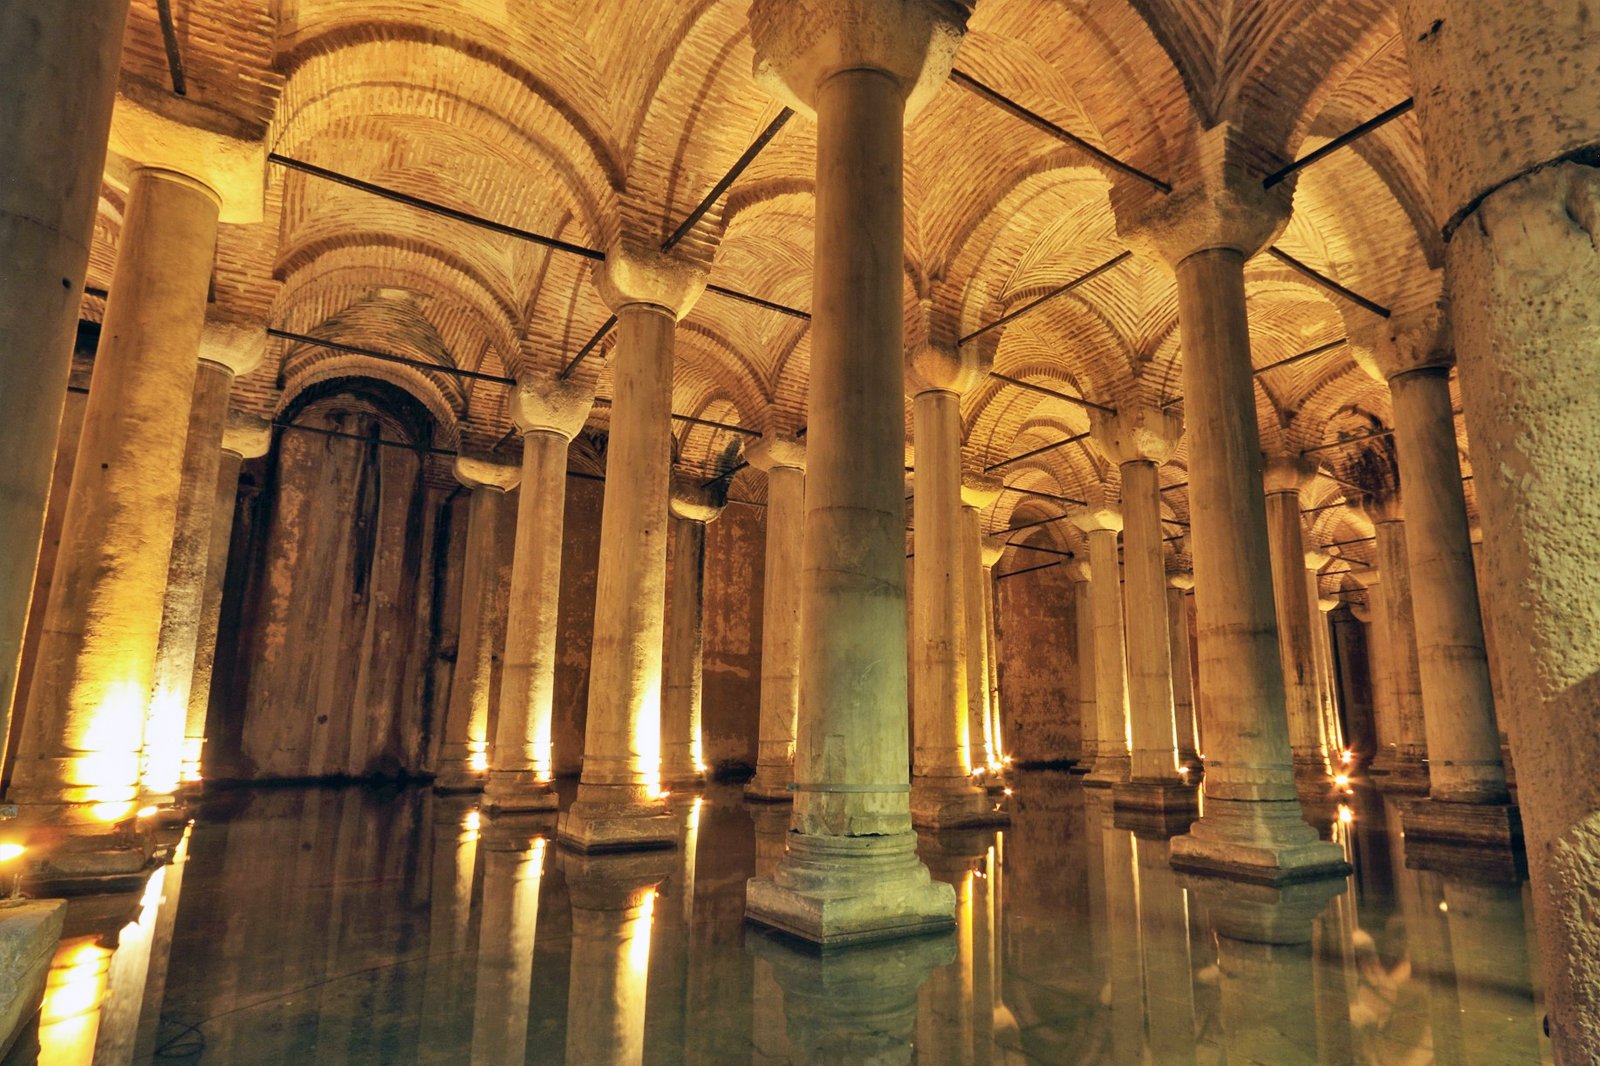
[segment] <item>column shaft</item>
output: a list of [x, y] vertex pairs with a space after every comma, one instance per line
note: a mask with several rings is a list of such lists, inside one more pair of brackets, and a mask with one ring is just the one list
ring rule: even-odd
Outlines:
[[1076, 675], [1074, 690], [1080, 725], [1080, 765], [1090, 769], [1098, 756], [1099, 743], [1093, 603], [1093, 582], [1089, 565], [1081, 562], [1073, 576], [1074, 615], [1076, 626]]
[[232, 540], [240, 474], [243, 458], [240, 453], [224, 449], [219, 454], [211, 515], [211, 526], [198, 628], [196, 632], [193, 672], [188, 694], [184, 732], [184, 758], [182, 776], [184, 782], [198, 782], [200, 778], [219, 628]]
[[662, 757], [661, 776], [664, 786], [689, 788], [704, 780], [701, 740], [704, 578], [706, 523], [675, 517], [669, 519], [673, 544], [670, 623], [667, 628], [664, 699], [662, 722]]
[[993, 580], [993, 563], [980, 567], [979, 594], [982, 602], [985, 656], [987, 727], [987, 736], [991, 754], [991, 763], [997, 767], [1004, 765], [1006, 756], [1002, 730], [996, 612], [997, 604]]
[[756, 775], [745, 791], [755, 799], [786, 800], [792, 798], [787, 786], [792, 782], [799, 695], [800, 605], [799, 585], [802, 571], [805, 475], [801, 468], [775, 465], [768, 472], [767, 519], [764, 574], [759, 736]]
[[1316, 665], [1305, 576], [1305, 551], [1298, 492], [1276, 491], [1266, 495], [1266, 510], [1280, 661], [1284, 680], [1290, 750], [1297, 773], [1314, 774], [1325, 771], [1325, 756], [1320, 739]]
[[220, 204], [212, 190], [176, 173], [142, 168], [133, 173], [113, 289], [106, 311], [64, 523], [64, 533], [46, 614], [11, 796], [30, 809], [26, 817], [38, 822], [104, 825], [133, 813], [146, 708], [151, 686], [182, 471], [183, 444], [194, 387]]
[[1123, 613], [1123, 594], [1117, 548], [1117, 532], [1113, 529], [1100, 528], [1086, 531], [1093, 577], [1090, 584], [1093, 618], [1097, 743], [1094, 769], [1087, 781], [1094, 784], [1108, 785], [1127, 780], [1130, 772], [1128, 741], [1128, 698]]
[[957, 577], [956, 581], [959, 604], [952, 624], [960, 626], [963, 655], [962, 674], [964, 689], [961, 704], [964, 713], [959, 726], [968, 769], [974, 770], [988, 767], [992, 761], [987, 723], [988, 697], [987, 666], [987, 643], [985, 633], [985, 612], [981, 597], [982, 553], [981, 511], [973, 505], [959, 506]]
[[1387, 667], [1395, 699], [1394, 720], [1397, 730], [1394, 739], [1396, 764], [1389, 769], [1391, 775], [1425, 784], [1427, 771], [1424, 765], [1427, 753], [1411, 579], [1404, 521], [1393, 520], [1376, 523], [1376, 556], [1383, 579], [1383, 598], [1388, 632]]
[[1170, 652], [1172, 667], [1173, 700], [1178, 760], [1181, 766], [1194, 767], [1199, 765], [1198, 745], [1190, 663], [1190, 649], [1185, 588], [1173, 586], [1168, 588], [1166, 594]]
[[1131, 775], [1134, 781], [1178, 785], [1171, 648], [1167, 612], [1165, 568], [1161, 528], [1158, 467], [1154, 462], [1136, 461], [1121, 464], [1126, 587], [1129, 714], [1131, 739]]

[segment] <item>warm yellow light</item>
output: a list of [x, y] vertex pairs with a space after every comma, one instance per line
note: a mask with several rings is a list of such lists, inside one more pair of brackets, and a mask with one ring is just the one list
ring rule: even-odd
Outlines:
[[1003, 789], [1003, 794], [1007, 796], [1011, 796], [1013, 794], [1013, 790], [1008, 787]]
[[462, 823], [462, 827], [464, 831], [475, 833], [481, 828], [481, 818], [480, 813], [477, 809], [473, 809], [464, 816]]
[[1348, 750], [1341, 753], [1341, 761], [1347, 764], [1354, 761], [1354, 754]]
[[184, 756], [184, 730], [187, 713], [187, 694], [163, 685], [151, 699], [144, 728], [144, 764], [140, 782], [146, 792], [158, 795], [166, 795], [176, 791], [181, 775]]
[[632, 938], [628, 947], [628, 955], [630, 966], [635, 973], [642, 975], [648, 972], [653, 909], [657, 894], [653, 892], [644, 899], [641, 905], [638, 919], [632, 926], [631, 932]]
[[1447, 913], [1449, 909], [1447, 901], [1441, 900], [1438, 905], [1438, 909], [1440, 912]]
[[1334, 776], [1334, 783], [1341, 788], [1347, 787], [1351, 782], [1348, 774], [1341, 773]]
[[666, 799], [671, 796], [671, 792], [667, 790], [660, 790], [658, 786], [656, 793], [658, 799]]
[[15, 843], [5, 843], [0, 845], [0, 863], [7, 863], [19, 857], [25, 853], [27, 849], [22, 845]]
[[1351, 808], [1342, 804], [1338, 808], [1338, 818], [1341, 823], [1349, 824], [1354, 821], [1354, 814]]
[[124, 802], [107, 802], [92, 804], [89, 809], [91, 816], [99, 821], [107, 823], [115, 823], [123, 820], [133, 812], [134, 804], [130, 801]]
[[138, 809], [135, 813], [137, 818], [147, 818], [153, 816], [158, 812], [158, 808], [153, 805], [148, 805]]
[[1004, 765], [1009, 766], [1012, 764], [1013, 760], [1011, 756], [1003, 756], [1001, 761]]

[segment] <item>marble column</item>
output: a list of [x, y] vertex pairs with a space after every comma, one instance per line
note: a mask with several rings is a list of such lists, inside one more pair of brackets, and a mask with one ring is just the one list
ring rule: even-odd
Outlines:
[[[1313, 649], [1317, 664], [1319, 706], [1321, 710], [1321, 736], [1328, 753], [1330, 773], [1336, 776], [1349, 774], [1350, 764], [1344, 757], [1347, 747], [1338, 704], [1338, 693], [1331, 643], [1331, 614], [1340, 604], [1338, 600], [1322, 597], [1320, 593], [1320, 569], [1330, 558], [1323, 553], [1308, 553], [1307, 586], [1311, 609]], [[1324, 561], [1319, 565], [1313, 562], [1314, 557]]]
[[1066, 564], [1073, 589], [1073, 605], [1076, 634], [1076, 676], [1073, 682], [1073, 692], [1080, 725], [1080, 751], [1075, 770], [1091, 770], [1098, 751], [1098, 719], [1095, 662], [1092, 567], [1085, 559], [1076, 559]]
[[1280, 457], [1267, 462], [1265, 476], [1267, 520], [1280, 660], [1284, 681], [1290, 745], [1296, 776], [1306, 785], [1320, 789], [1325, 783], [1328, 755], [1322, 742], [1317, 687], [1317, 671], [1305, 574], [1305, 553], [1300, 494], [1310, 484], [1316, 473], [1315, 465], [1299, 458]]
[[1385, 747], [1385, 761], [1374, 760], [1371, 771], [1382, 776], [1377, 785], [1398, 792], [1425, 792], [1428, 788], [1427, 753], [1412, 589], [1403, 513], [1398, 492], [1379, 499], [1368, 497], [1362, 507], [1374, 524], [1376, 539], [1376, 562], [1383, 579], [1383, 606], [1388, 639], [1386, 669], [1394, 699], [1392, 719], [1395, 727], [1392, 747]]
[[1004, 537], [996, 535], [984, 535], [981, 542], [980, 559], [981, 566], [978, 590], [983, 610], [983, 631], [985, 644], [986, 704], [988, 727], [994, 769], [1000, 773], [1010, 762], [1005, 750], [1002, 724], [996, 618], [997, 601], [994, 585], [994, 570], [1008, 545]]
[[1121, 232], [1171, 265], [1176, 276], [1186, 402], [1200, 693], [1206, 720], [1205, 812], [1187, 834], [1171, 841], [1174, 864], [1274, 882], [1347, 870], [1340, 848], [1321, 841], [1300, 815], [1292, 768], [1282, 666], [1279, 654], [1244, 281], [1244, 263], [1279, 233], [1289, 213], [1292, 181], [1265, 191], [1243, 133], [1224, 123], [1202, 132], [1184, 164], [1192, 170], [1167, 197], [1137, 185], [1119, 182], [1110, 196]]
[[554, 809], [552, 730], [556, 647], [568, 448], [588, 417], [594, 398], [594, 381], [584, 378], [561, 379], [527, 376], [520, 379], [510, 398], [511, 418], [522, 435], [522, 465], [510, 583], [498, 714], [489, 755], [489, 774], [484, 790], [484, 809], [497, 812]]
[[180, 788], [198, 789], [202, 778], [202, 765], [219, 628], [237, 507], [241, 469], [244, 461], [265, 456], [270, 447], [273, 432], [267, 419], [231, 410], [224, 421], [210, 515], [210, 526], [202, 590], [194, 646], [192, 674], [188, 684]]
[[1198, 795], [1178, 771], [1172, 653], [1167, 610], [1165, 554], [1161, 522], [1159, 467], [1170, 458], [1182, 438], [1183, 424], [1179, 414], [1146, 405], [1127, 404], [1114, 415], [1092, 412], [1091, 424], [1101, 448], [1120, 464], [1125, 586], [1130, 758], [1130, 780], [1115, 786], [1115, 806], [1175, 815], [1194, 811]]
[[74, 8], [70, 18], [32, 5], [6, 5], [0, 16], [0, 138], [7, 148], [0, 164], [0, 261], [8, 265], [0, 281], [0, 379], [6, 384], [0, 428], [0, 544], [7, 546], [0, 554], [0, 738], [7, 735], [62, 412], [105, 165], [107, 141], [119, 71], [127, 0], [90, 0]]
[[1384, 774], [1385, 768], [1396, 764], [1400, 730], [1392, 670], [1394, 651], [1389, 635], [1388, 613], [1384, 603], [1385, 590], [1380, 572], [1374, 568], [1356, 568], [1349, 576], [1366, 591], [1366, 605], [1352, 605], [1352, 613], [1365, 627], [1365, 643], [1373, 700], [1373, 722], [1375, 734], [1374, 756], [1368, 766], [1377, 765], [1376, 774]]
[[675, 322], [687, 314], [705, 286], [704, 272], [694, 265], [636, 246], [614, 247], [595, 277], [602, 294], [617, 316], [617, 340], [612, 359], [612, 400], [582, 775], [576, 800], [561, 817], [559, 835], [568, 846], [584, 849], [673, 846], [677, 829], [660, 796], [660, 736], [669, 478], [672, 452], [671, 411]]
[[134, 873], [146, 863], [143, 847], [126, 832], [137, 806], [144, 727], [152, 684], [182, 473], [184, 439], [194, 392], [221, 200], [215, 189], [175, 171], [140, 166], [132, 176], [117, 263], [83, 425], [10, 795], [30, 828], [65, 834], [43, 857], [40, 874], [68, 877]]
[[990, 662], [983, 584], [983, 544], [982, 511], [994, 503], [1003, 487], [999, 480], [985, 475], [975, 474], [962, 477], [960, 492], [960, 608], [965, 648], [966, 716], [961, 728], [966, 741], [970, 769], [975, 772], [994, 773], [1000, 768], [994, 745], [989, 713], [991, 696], [988, 678]]
[[657, 853], [609, 855], [566, 854], [564, 865], [571, 898], [571, 944], [567, 1009], [566, 1062], [637, 1066], [643, 1062], [648, 978], [650, 969], [651, 937], [657, 885], [671, 872], [670, 856]]
[[704, 566], [706, 526], [720, 514], [725, 505], [727, 481], [719, 481], [708, 487], [700, 479], [673, 479], [669, 501], [669, 522], [672, 545], [669, 616], [666, 632], [664, 689], [663, 693], [661, 781], [664, 789], [696, 788], [705, 782], [702, 734]]
[[1111, 787], [1130, 778], [1130, 759], [1128, 741], [1128, 700], [1121, 572], [1116, 539], [1123, 526], [1122, 515], [1112, 507], [1102, 506], [1079, 513], [1072, 521], [1085, 533], [1093, 576], [1089, 587], [1092, 605], [1096, 707], [1096, 745], [1093, 769], [1085, 779], [1086, 787]]
[[471, 1066], [502, 1066], [526, 1062], [533, 965], [540, 893], [546, 849], [545, 840], [514, 818], [488, 821], [479, 848], [483, 860], [482, 896], [470, 1060]]
[[767, 474], [767, 498], [758, 751], [755, 777], [746, 785], [745, 794], [749, 799], [786, 802], [794, 798], [789, 786], [794, 780], [795, 738], [799, 705], [800, 595], [804, 522], [805, 442], [771, 433], [745, 449], [745, 460]]
[[981, 823], [993, 812], [985, 791], [973, 783], [972, 774], [988, 767], [988, 746], [983, 727], [985, 681], [982, 656], [982, 607], [974, 592], [980, 564], [976, 510], [963, 507], [960, 394], [978, 378], [975, 358], [963, 359], [959, 350], [922, 344], [907, 358], [907, 392], [912, 395], [916, 470], [913, 505], [914, 544], [911, 643], [913, 670], [913, 752], [910, 805], [913, 824], [931, 829]]
[[749, 11], [756, 72], [764, 85], [817, 121], [816, 202], [808, 474], [802, 606], [801, 713], [797, 739], [793, 822], [786, 854], [772, 878], [752, 878], [747, 891], [747, 917], [822, 944], [886, 937], [953, 926], [954, 898], [949, 886], [934, 884], [916, 854], [909, 807], [904, 562], [903, 124], [945, 79], [965, 25], [960, 8], [919, 0], [886, 6], [827, 0], [801, 7], [781, 0], [755, 0]]
[[1177, 735], [1177, 753], [1180, 766], [1188, 769], [1191, 775], [1201, 767], [1193, 692], [1193, 680], [1191, 668], [1187, 592], [1194, 587], [1192, 574], [1185, 571], [1168, 571], [1166, 577], [1170, 653], [1172, 662], [1174, 717]]
[[483, 789], [488, 773], [489, 721], [503, 646], [509, 572], [517, 506], [511, 495], [520, 482], [520, 467], [461, 454], [454, 462], [454, 476], [470, 492], [462, 583], [458, 646], [434, 787], [439, 792], [473, 792]]

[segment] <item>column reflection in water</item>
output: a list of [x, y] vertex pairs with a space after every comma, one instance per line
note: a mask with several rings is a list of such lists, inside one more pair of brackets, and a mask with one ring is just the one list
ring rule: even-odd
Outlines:
[[676, 858], [671, 852], [657, 851], [631, 854], [563, 854], [564, 866], [571, 902], [572, 927], [567, 1019], [566, 1062], [588, 1066], [637, 1066], [644, 1060], [646, 997], [650, 966], [652, 924], [658, 885], [670, 874]]
[[[773, 1064], [791, 1062], [794, 1057], [784, 1019], [784, 1000], [771, 961], [754, 952], [751, 988], [752, 1023], [751, 1028], [752, 1062], [756, 1064]], [[754, 877], [771, 877], [783, 855], [790, 819], [789, 806], [760, 802], [745, 804], [754, 826], [755, 846]]]
[[1196, 1063], [1196, 1019], [1192, 961], [1190, 951], [1190, 921], [1188, 896], [1168, 862], [1167, 836], [1132, 834], [1135, 860], [1140, 953], [1142, 959], [1149, 1059], [1164, 1066], [1182, 1066]]
[[1105, 917], [1106, 967], [1107, 980], [1101, 992], [1101, 1006], [1109, 1011], [1108, 1021], [1111, 1062], [1135, 1066], [1143, 1060], [1145, 1023], [1140, 950], [1139, 892], [1132, 833], [1115, 827], [1111, 797], [1097, 792], [1086, 796], [1085, 805], [1100, 822], [1099, 838], [1103, 876], [1103, 913]]
[[485, 820], [481, 845], [483, 875], [471, 1051], [471, 1066], [518, 1066], [526, 1061], [533, 960], [546, 842], [539, 830], [555, 828], [548, 818], [542, 820], [512, 815]]
[[423, 1064], [454, 1062], [457, 1054], [455, 1039], [461, 1032], [461, 1021], [472, 1014], [473, 975], [470, 967], [472, 901], [483, 817], [474, 798], [442, 794], [424, 798], [424, 804], [431, 809], [433, 846], [428, 914], [428, 948], [423, 979], [420, 1032], [416, 1059]]
[[652, 913], [651, 954], [645, 1032], [650, 1064], [681, 1064], [686, 1060], [692, 1013], [690, 1006], [690, 969], [695, 901], [695, 864], [703, 797], [674, 794], [668, 804], [679, 827], [679, 850], [671, 856], [671, 876], [659, 887]]
[[990, 938], [987, 907], [980, 907], [977, 883], [985, 874], [995, 835], [992, 829], [919, 833], [918, 853], [934, 878], [952, 885], [956, 898], [955, 958], [953, 964], [936, 969], [920, 989], [916, 1038], [919, 1063], [965, 1066], [992, 1060], [993, 1006]]

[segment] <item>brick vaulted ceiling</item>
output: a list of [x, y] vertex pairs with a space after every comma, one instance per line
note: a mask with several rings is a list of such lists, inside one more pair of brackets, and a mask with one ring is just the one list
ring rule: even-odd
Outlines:
[[[275, 153], [585, 248], [603, 249], [623, 236], [660, 243], [779, 112], [753, 81], [745, 0], [170, 0], [189, 96], [231, 113]], [[1410, 96], [1403, 44], [1390, 2], [1372, 0], [980, 0], [957, 67], [1099, 149], [1158, 178], [1171, 177], [1201, 129], [1230, 122], [1266, 170], [1287, 163]], [[224, 226], [217, 255], [216, 312], [444, 365], [507, 376], [562, 367], [608, 317], [582, 257], [485, 230], [278, 166], [269, 166], [263, 222]], [[953, 80], [908, 127], [905, 289], [908, 341], [960, 337], [1123, 252], [1110, 205], [1111, 171], [1085, 153]], [[1407, 114], [1298, 175], [1292, 219], [1276, 247], [1380, 306], [1413, 306], [1439, 296], [1441, 247], [1429, 218], [1417, 125]], [[977, 342], [1000, 374], [1108, 405], [1182, 395], [1175, 287], [1165, 267], [1133, 257]], [[810, 334], [805, 320], [708, 292], [680, 328], [673, 411], [768, 432], [805, 424]], [[679, 248], [708, 262], [713, 283], [803, 310], [811, 293], [814, 129], [798, 117], [785, 126]], [[385, 378], [415, 393], [440, 420], [436, 444], [514, 456], [503, 386], [274, 339], [266, 365], [238, 385], [235, 401], [274, 415], [312, 383], [352, 372]], [[1388, 391], [1357, 367], [1346, 345], [1257, 376], [1256, 402], [1265, 450], [1290, 453], [1390, 424]], [[1258, 368], [1342, 338], [1369, 313], [1267, 254], [1246, 270], [1253, 354]], [[967, 463], [977, 469], [1088, 429], [1083, 408], [993, 377], [963, 399]], [[998, 469], [1010, 486], [985, 518], [990, 530], [1051, 515], [1117, 473], [1090, 438]], [[163, 85], [170, 79], [156, 0], [133, 0], [123, 76]], [[105, 182], [89, 284], [109, 288], [125, 190], [125, 167], [113, 159]], [[1305, 505], [1334, 504], [1388, 447], [1377, 437], [1365, 459], [1355, 446], [1317, 452], [1323, 471]], [[737, 433], [679, 422], [677, 462], [692, 472], [719, 473], [736, 458]], [[1316, 543], [1357, 539], [1372, 531], [1356, 509], [1334, 505], [1308, 516]], [[1163, 470], [1165, 512], [1176, 538], [1188, 514], [1186, 450]], [[584, 366], [608, 394], [608, 340]], [[762, 475], [738, 473], [733, 494], [760, 499]], [[1050, 535], [1070, 548], [1067, 523], [1054, 523]], [[604, 433], [603, 404], [589, 430]]]

